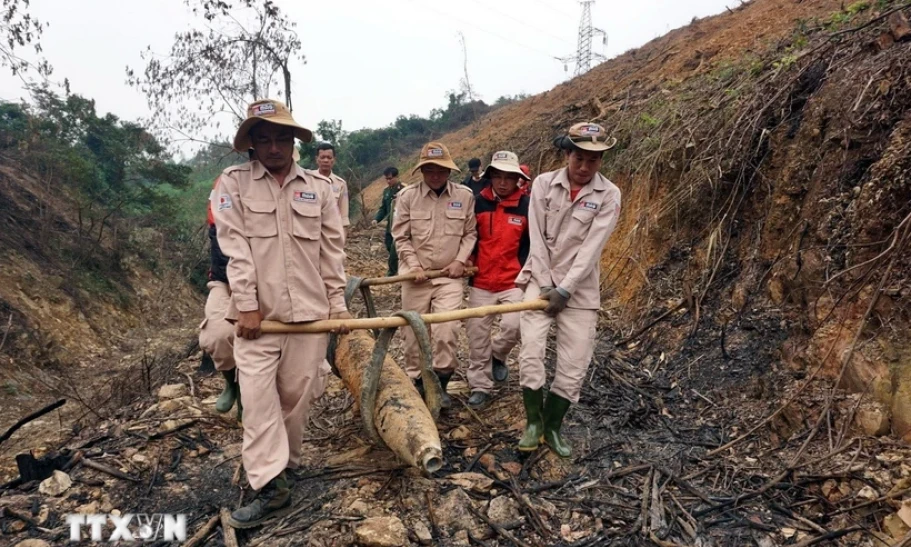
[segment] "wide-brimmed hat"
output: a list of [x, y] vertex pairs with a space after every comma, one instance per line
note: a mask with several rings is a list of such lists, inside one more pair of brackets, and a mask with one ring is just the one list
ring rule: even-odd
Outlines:
[[578, 149], [590, 151], [600, 152], [608, 150], [614, 147], [617, 143], [617, 139], [608, 135], [606, 131], [601, 125], [588, 122], [574, 124], [570, 127], [566, 134], [556, 138], [554, 141], [555, 146], [561, 149], [566, 150]]
[[448, 168], [457, 172], [461, 172], [453, 161], [449, 152], [445, 145], [439, 142], [431, 142], [424, 145], [421, 152], [419, 161], [412, 171], [412, 175], [416, 173], [422, 166], [430, 164], [437, 165], [441, 167]]
[[522, 171], [519, 161], [518, 156], [514, 153], [510, 151], [498, 151], [493, 154], [490, 163], [485, 169], [482, 175], [483, 178], [489, 178], [489, 172], [492, 168], [502, 172], [518, 174], [522, 178], [530, 181], [530, 177]]
[[295, 137], [304, 142], [310, 142], [312, 138], [312, 132], [297, 123], [293, 118], [286, 105], [280, 101], [269, 99], [263, 99], [252, 103], [248, 106], [246, 119], [241, 124], [235, 136], [233, 143], [235, 150], [244, 152], [253, 146], [250, 134], [252, 128], [259, 123], [266, 122], [293, 128]]

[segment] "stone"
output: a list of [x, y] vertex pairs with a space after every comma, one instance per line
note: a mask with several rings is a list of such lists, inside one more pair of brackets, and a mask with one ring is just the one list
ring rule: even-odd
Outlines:
[[883, 527], [893, 538], [898, 539], [903, 538], [911, 529], [902, 520], [897, 514], [890, 514], [885, 517], [883, 521]]
[[448, 437], [452, 440], [464, 440], [470, 438], [470, 431], [465, 425], [460, 425], [449, 432]]
[[401, 547], [408, 544], [407, 532], [403, 523], [399, 518], [393, 516], [391, 517], [379, 517], [369, 518], [363, 521], [355, 530], [355, 535], [359, 544], [368, 547]]
[[158, 396], [159, 400], [175, 399], [189, 395], [189, 390], [186, 384], [167, 384], [159, 387]]
[[359, 498], [352, 502], [349, 506], [347, 510], [348, 513], [357, 516], [365, 516], [368, 514], [369, 508], [366, 502]]
[[471, 544], [469, 535], [468, 531], [464, 530], [459, 530], [453, 537], [453, 541], [452, 545], [457, 546], [467, 546]]
[[15, 547], [50, 547], [50, 544], [46, 541], [39, 539], [27, 539], [20, 542], [15, 545]]
[[69, 475], [56, 469], [51, 476], [40, 483], [39, 488], [39, 492], [44, 495], [56, 497], [64, 493], [72, 484], [72, 480]]
[[451, 534], [460, 530], [467, 530], [477, 537], [486, 536], [488, 529], [486, 524], [482, 522], [473, 515], [469, 508], [473, 507], [471, 499], [462, 488], [455, 488], [442, 497], [434, 511], [439, 525]]
[[510, 497], [503, 495], [495, 498], [491, 501], [487, 511], [488, 518], [497, 525], [504, 525], [522, 520], [522, 517], [518, 503]]
[[99, 504], [96, 500], [91, 502], [80, 506], [76, 509], [76, 513], [83, 514], [96, 514], [100, 512], [99, 508]]
[[416, 538], [421, 545], [431, 545], [433, 542], [433, 536], [428, 526], [421, 521], [415, 521], [412, 527], [412, 530]]
[[467, 472], [465, 473], [456, 473], [448, 476], [447, 479], [454, 484], [468, 490], [472, 490], [480, 493], [484, 493], [490, 490], [494, 484], [494, 480], [480, 473]]
[[887, 412], [878, 405], [866, 405], [858, 409], [855, 419], [856, 423], [866, 436], [874, 436], [876, 437], [885, 435], [889, 433], [891, 429], [891, 421]]

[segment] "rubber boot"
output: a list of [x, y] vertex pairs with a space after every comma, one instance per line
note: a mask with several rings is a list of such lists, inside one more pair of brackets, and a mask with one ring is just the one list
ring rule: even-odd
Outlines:
[[228, 371], [222, 371], [225, 381], [225, 386], [218, 398], [215, 405], [216, 412], [225, 413], [231, 410], [235, 403], [235, 401], [239, 401], [239, 386], [236, 377], [236, 369], [232, 369]]
[[522, 394], [526, 415], [526, 426], [522, 437], [518, 445], [519, 450], [525, 452], [535, 451], [538, 447], [541, 441], [544, 430], [543, 415], [544, 392], [543, 389], [534, 390], [529, 388], [523, 388]]
[[452, 373], [442, 373], [436, 372], [438, 378], [442, 389], [441, 404], [441, 409], [447, 409], [451, 408], [452, 404], [452, 400], [447, 391], [447, 386], [452, 376]]
[[568, 458], [571, 454], [571, 447], [562, 437], [560, 432], [564, 418], [571, 405], [570, 401], [560, 396], [550, 392], [547, 397], [544, 407], [544, 441], [560, 458]]
[[504, 382], [508, 379], [509, 370], [505, 362], [495, 357], [492, 357], [492, 376], [494, 381], [499, 383]]
[[236, 410], [236, 417], [238, 422], [242, 425], [243, 417], [243, 410], [242, 399], [240, 393], [240, 388], [238, 383], [237, 389]]
[[261, 489], [250, 503], [234, 511], [227, 521], [232, 527], [242, 529], [258, 526], [270, 518], [287, 514], [291, 508], [291, 488], [285, 470], [279, 475], [274, 478]]

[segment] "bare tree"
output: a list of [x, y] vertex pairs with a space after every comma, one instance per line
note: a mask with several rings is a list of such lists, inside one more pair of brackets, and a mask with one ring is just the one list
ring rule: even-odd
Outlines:
[[157, 131], [176, 132], [184, 140], [207, 142], [202, 133], [218, 128], [219, 122], [213, 122], [214, 115], [229, 115], [233, 122], [244, 118], [246, 105], [252, 101], [270, 96], [273, 92], [291, 108], [291, 64], [296, 61], [305, 62], [295, 27], [272, 0], [184, 0], [193, 14], [203, 19], [201, 27], [177, 34], [169, 54], [163, 57], [157, 55], [149, 48], [141, 55], [147, 65], [141, 75], [127, 67], [127, 82], [145, 95], [152, 114], [150, 125]]
[[35, 64], [28, 61], [20, 56], [17, 50], [31, 45], [37, 55], [42, 52], [40, 40], [45, 24], [35, 19], [28, 11], [30, 4], [30, 0], [2, 0], [0, 11], [0, 66], [9, 68], [13, 74], [22, 77], [23, 73], [31, 69], [35, 69], [39, 75], [46, 77], [52, 72], [50, 66], [46, 61], [42, 60]]

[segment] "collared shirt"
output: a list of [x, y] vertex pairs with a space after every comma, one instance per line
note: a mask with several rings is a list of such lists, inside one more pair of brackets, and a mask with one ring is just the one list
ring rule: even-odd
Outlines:
[[470, 190], [461, 185], [448, 181], [439, 195], [423, 182], [404, 187], [397, 195], [393, 220], [392, 233], [401, 263], [409, 270], [439, 270], [456, 260], [466, 263], [477, 241], [477, 237], [474, 196]]
[[325, 179], [317, 178], [295, 164], [281, 186], [258, 160], [226, 169], [220, 178], [213, 197], [213, 212], [216, 220], [218, 241], [224, 254], [229, 257], [228, 277], [231, 281], [232, 301], [227, 317], [234, 320], [239, 312], [261, 310], [265, 319], [286, 322], [299, 322], [327, 319], [330, 314], [346, 310], [344, 299], [345, 276], [341, 221], [331, 186]]
[[526, 285], [532, 280], [540, 286], [558, 287], [571, 294], [567, 307], [583, 309], [600, 309], [599, 266], [602, 251], [615, 227], [619, 218], [621, 199], [620, 190], [599, 172], [591, 182], [582, 188], [574, 200], [570, 199], [571, 188], [566, 168], [537, 176], [532, 186], [529, 220], [529, 230], [531, 245], [530, 255], [516, 281], [518, 285]]
[[350, 225], [349, 212], [349, 194], [347, 184], [345, 180], [333, 173], [330, 173], [329, 177], [332, 182], [332, 188], [337, 204], [343, 227], [347, 227]]

